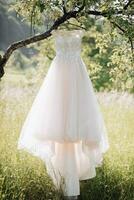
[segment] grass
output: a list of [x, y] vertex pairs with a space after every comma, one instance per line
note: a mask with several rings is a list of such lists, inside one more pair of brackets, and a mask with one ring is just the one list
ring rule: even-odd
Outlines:
[[[45, 164], [38, 158], [33, 156], [26, 152], [19, 153], [17, 149], [17, 142], [20, 130], [27, 113], [36, 94], [35, 86], [23, 87], [19, 84], [15, 86], [8, 83], [6, 85], [4, 81], [1, 83], [0, 100], [0, 200], [51, 200], [49, 199], [58, 200], [63, 199], [62, 191], [57, 191], [54, 186], [51, 179], [47, 174]], [[134, 200], [134, 156], [133, 152], [134, 130], [134, 105], [129, 100], [133, 97], [129, 95], [126, 97], [125, 101], [120, 99], [120, 103], [115, 99], [111, 98], [110, 93], [105, 96], [101, 94], [98, 96], [106, 124], [110, 144], [110, 148], [104, 157], [103, 166], [99, 168], [96, 168], [97, 176], [92, 179], [80, 182], [81, 191], [80, 200]], [[117, 93], [118, 100], [121, 95]], [[106, 96], [109, 101], [105, 103]]]
[[115, 104], [104, 107], [103, 105], [103, 110], [107, 126], [109, 139], [110, 143], [110, 147], [109, 151], [105, 154], [103, 165], [101, 168], [97, 168], [97, 176], [89, 181], [81, 182], [81, 191], [82, 191], [80, 199], [85, 200], [123, 200], [134, 200], [134, 161], [133, 146], [134, 136], [133, 132], [134, 128], [134, 109], [130, 106], [131, 107], [120, 106]]

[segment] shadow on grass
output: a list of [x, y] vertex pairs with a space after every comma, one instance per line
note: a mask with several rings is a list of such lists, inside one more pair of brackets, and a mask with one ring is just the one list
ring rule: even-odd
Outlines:
[[105, 163], [101, 168], [96, 168], [97, 176], [92, 179], [88, 180], [80, 181], [81, 193], [80, 197], [79, 195], [79, 200], [133, 200], [134, 198], [134, 191], [133, 184], [134, 186], [134, 181], [132, 177], [134, 169], [134, 165], [132, 160], [131, 165], [130, 167], [129, 165], [129, 173], [124, 176], [120, 170], [118, 169], [113, 169], [115, 170], [110, 169], [109, 170]]
[[[9, 158], [0, 163], [0, 200], [51, 200], [58, 200], [63, 199], [63, 195], [62, 191], [56, 189], [51, 179], [46, 172], [45, 166], [44, 166], [40, 160], [35, 159], [32, 163], [36, 164], [36, 168], [35, 169], [35, 165], [30, 165], [30, 161], [25, 159], [24, 161], [19, 160], [21, 161], [16, 164], [11, 163]], [[34, 163], [35, 160], [38, 164]], [[25, 165], [24, 166], [24, 162], [25, 160]]]

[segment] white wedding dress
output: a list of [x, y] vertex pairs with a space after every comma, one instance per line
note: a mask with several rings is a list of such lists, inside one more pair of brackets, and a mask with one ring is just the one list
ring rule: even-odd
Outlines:
[[32, 154], [41, 158], [44, 162], [48, 172], [57, 188], [62, 187], [65, 196], [75, 196], [80, 194], [80, 189], [79, 180], [83, 180], [92, 178], [96, 176], [96, 172], [95, 168], [101, 166], [103, 158], [103, 154], [108, 150], [109, 144], [106, 129], [104, 122], [91, 81], [88, 75], [86, 67], [80, 55], [81, 51], [81, 40], [84, 33], [82, 30], [75, 30], [71, 31], [61, 30], [52, 31], [52, 35], [55, 40], [56, 55], [51, 64], [47, 74], [33, 103], [22, 128], [18, 142], [18, 149], [24, 149]]

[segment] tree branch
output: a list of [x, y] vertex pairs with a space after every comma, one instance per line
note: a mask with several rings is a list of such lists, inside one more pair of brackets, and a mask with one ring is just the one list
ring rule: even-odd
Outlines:
[[[28, 45], [36, 42], [39, 41], [43, 40], [51, 36], [51, 31], [58, 28], [58, 27], [66, 21], [71, 18], [76, 18], [78, 13], [79, 13], [85, 8], [86, 4], [86, 0], [83, 0], [82, 6], [77, 9], [79, 10], [74, 10], [67, 12], [65, 6], [65, 0], [63, 0], [63, 9], [64, 13], [63, 16], [59, 17], [54, 23], [49, 30], [41, 34], [33, 36], [33, 37], [28, 38], [24, 40], [19, 41], [12, 44], [8, 47], [3, 57], [0, 54], [0, 79], [4, 74], [4, 67], [6, 64], [12, 53], [17, 49]], [[109, 16], [109, 12], [108, 11], [100, 12], [102, 11], [90, 10], [84, 10], [86, 11], [81, 14], [83, 15], [86, 13], [90, 15], [99, 16], [107, 17]], [[125, 5], [123, 9], [126, 10], [132, 1], [133, 0], [129, 0], [129, 2]], [[123, 12], [121, 9], [120, 11], [116, 11], [113, 13], [112, 13], [113, 15], [122, 14]], [[125, 30], [121, 28], [118, 24], [115, 24], [115, 22], [111, 22], [115, 25], [123, 32], [125, 32]], [[132, 47], [132, 43], [131, 41], [131, 45]]]
[[[134, 60], [134, 49], [133, 42], [131, 37], [128, 37], [131, 47], [132, 57], [133, 62]], [[111, 23], [115, 26], [125, 34], [126, 32], [126, 30], [122, 28], [119, 24], [113, 21], [110, 21], [110, 23]]]
[[78, 11], [71, 11], [58, 18], [54, 23], [49, 30], [42, 34], [41, 34], [28, 38], [27, 39], [16, 42], [10, 45], [3, 56], [2, 58], [0, 55], [0, 79], [4, 74], [4, 67], [6, 64], [12, 53], [17, 49], [28, 45], [36, 42], [39, 41], [43, 40], [51, 36], [51, 31], [58, 28], [60, 25], [66, 21], [71, 18], [76, 18], [77, 14], [84, 8], [82, 4]]
[[50, 31], [48, 31], [42, 34], [38, 35], [37, 35], [33, 37], [27, 38], [29, 39], [19, 41], [14, 43], [10, 45], [3, 56], [3, 57], [0, 58], [0, 79], [4, 74], [4, 67], [12, 53], [17, 49], [23, 47], [27, 45], [41, 40], [46, 38], [50, 36]]
[[123, 29], [120, 25], [113, 21], [111, 21], [109, 22], [115, 26], [124, 33], [126, 32], [125, 29]]
[[[100, 16], [107, 17], [109, 15], [109, 11], [106, 11], [102, 12], [104, 11], [100, 12], [102, 11], [90, 10], [86, 10], [86, 13], [90, 15]], [[127, 4], [124, 6], [122, 10], [115, 10], [112, 14], [112, 15], [116, 15], [123, 14], [123, 10], [127, 10], [128, 6], [130, 5], [133, 0], [129, 0]]]
[[66, 0], [62, 0], [62, 5], [64, 14], [67, 13], [66, 8]]
[[123, 9], [126, 10], [127, 10], [128, 6], [130, 5], [133, 0], [129, 0], [127, 4], [125, 5]]
[[100, 16], [107, 17], [108, 13], [109, 12], [104, 12], [92, 10], [87, 10], [86, 13], [90, 15]]
[[67, 20], [67, 24], [69, 24], [78, 28], [80, 28], [86, 30], [85, 28], [79, 25], [72, 23], [68, 21]]

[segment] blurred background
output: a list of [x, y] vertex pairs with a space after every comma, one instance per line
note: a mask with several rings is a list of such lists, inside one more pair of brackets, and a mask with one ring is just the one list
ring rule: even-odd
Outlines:
[[[102, 167], [97, 169], [97, 176], [93, 179], [81, 182], [81, 194], [80, 199], [85, 200], [134, 200], [134, 157], [133, 153], [134, 129], [134, 70], [131, 46], [127, 38], [106, 19], [93, 16], [87, 16], [81, 17], [79, 21], [72, 19], [60, 26], [60, 28], [69, 29], [78, 29], [83, 26], [86, 30], [82, 42], [82, 52], [81, 56], [85, 63], [100, 105], [105, 121], [111, 148], [104, 158], [104, 163]], [[44, 79], [52, 61], [55, 55], [54, 42], [53, 37], [49, 38], [23, 48], [17, 50], [12, 54], [5, 67], [5, 73], [0, 82], [0, 200], [29, 200], [62, 199], [62, 191], [57, 191], [46, 171], [45, 164], [40, 159], [33, 156], [26, 152], [18, 152], [17, 147], [17, 142], [22, 125], [36, 95]], [[44, 1], [31, 0], [31, 1], [0, 0], [0, 54], [3, 55], [9, 45], [15, 42], [45, 31], [49, 29], [53, 22], [61, 13], [57, 8], [56, 3], [61, 1], [51, 1], [54, 7], [51, 6], [55, 14], [52, 13], [49, 6], [45, 8]], [[102, 0], [103, 7], [106, 9], [112, 1], [107, 4]], [[76, 1], [70, 1], [70, 8]], [[46, 5], [51, 2], [45, 1]], [[34, 13], [31, 18], [30, 12]]]

